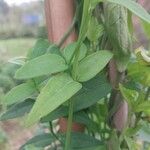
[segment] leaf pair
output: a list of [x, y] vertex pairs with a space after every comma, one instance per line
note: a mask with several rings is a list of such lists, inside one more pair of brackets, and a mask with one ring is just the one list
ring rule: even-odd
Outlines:
[[[21, 79], [25, 79], [32, 78], [44, 75], [57, 73], [60, 72], [64, 71], [69, 68], [68, 67], [65, 62], [65, 61], [61, 56], [54, 54], [46, 54], [32, 60], [28, 62], [23, 66], [16, 72], [16, 78]], [[102, 50], [97, 52], [96, 52], [84, 58], [79, 64], [77, 72], [78, 72], [77, 78], [79, 82], [84, 82], [91, 79], [92, 78], [98, 74], [106, 65], [110, 60], [112, 58], [112, 54], [108, 51]], [[64, 50], [64, 56], [68, 58], [68, 62], [72, 56], [72, 54], [67, 53], [66, 54]], [[82, 51], [81, 56], [81, 58], [83, 58], [86, 52], [85, 50], [84, 54]]]
[[[82, 89], [77, 93], [73, 96], [72, 96], [70, 100], [73, 100], [74, 104], [74, 112], [81, 111], [83, 109], [85, 109], [95, 104], [100, 100], [108, 95], [111, 91], [111, 87], [106, 78], [104, 74], [98, 74], [97, 76], [90, 80], [82, 84]], [[41, 121], [44, 122], [52, 121], [64, 116], [67, 116], [68, 112], [68, 107], [66, 106], [61, 106], [52, 112], [47, 115], [48, 116], [43, 117]]]

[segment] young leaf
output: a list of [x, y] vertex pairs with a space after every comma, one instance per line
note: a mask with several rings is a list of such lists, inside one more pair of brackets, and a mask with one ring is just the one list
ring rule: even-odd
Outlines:
[[96, 52], [90, 55], [85, 58], [79, 63], [78, 70], [78, 74], [77, 78], [79, 82], [83, 82], [87, 81], [91, 79], [95, 76], [105, 67], [112, 57], [113, 56], [111, 52], [105, 50], [101, 50], [101, 51]]
[[52, 77], [47, 84], [42, 90], [36, 101], [34, 106], [33, 107], [28, 117], [27, 124], [30, 125], [36, 122], [42, 118], [44, 116], [53, 111], [66, 101], [71, 98], [74, 94], [80, 90], [82, 86], [80, 83], [73, 81], [73, 79], [68, 75], [64, 73], [63, 73]]
[[[63, 51], [63, 55], [66, 60], [67, 63], [69, 64], [73, 56], [76, 49], [77, 43], [72, 43], [70, 44], [66, 47], [65, 47]], [[85, 44], [82, 44], [80, 47], [79, 61], [83, 59], [86, 55], [87, 51], [87, 48]]]
[[20, 85], [19, 85], [14, 88], [9, 92], [7, 94], [4, 99], [3, 103], [6, 105], [10, 105], [14, 103], [23, 101], [28, 98], [35, 92], [36, 92], [36, 90], [35, 86], [33, 82], [26, 82], [28, 83], [24, 83]]
[[133, 13], [145, 21], [149, 23], [150, 23], [150, 16], [142, 6], [132, 0], [107, 0], [107, 1], [121, 5], [127, 8]]
[[61, 72], [67, 69], [69, 67], [65, 64], [65, 60], [62, 57], [55, 54], [45, 54], [45, 55], [38, 57], [30, 61], [29, 61], [19, 69], [18, 70], [16, 73], [15, 77], [18, 79], [25, 79], [37, 77], [44, 75], [45, 75]]
[[15, 118], [21, 117], [28, 113], [29, 113], [29, 112], [31, 109], [34, 103], [34, 100], [30, 99], [27, 100], [18, 104], [12, 106], [8, 108], [8, 110], [3, 114], [2, 115], [0, 118], [1, 121]]
[[36, 43], [34, 47], [33, 48], [32, 50], [31, 48], [31, 52], [30, 50], [27, 56], [28, 60], [30, 60], [45, 54], [47, 50], [48, 46], [49, 48], [50, 42], [49, 44], [48, 40], [43, 39], [39, 39]]
[[119, 88], [124, 98], [127, 102], [131, 108], [133, 108], [135, 103], [138, 98], [139, 95], [137, 91], [125, 88], [125, 87], [122, 86], [124, 85], [119, 84]]

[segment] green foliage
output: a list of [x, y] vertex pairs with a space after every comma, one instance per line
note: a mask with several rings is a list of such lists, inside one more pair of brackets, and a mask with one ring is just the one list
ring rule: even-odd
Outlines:
[[14, 88], [9, 92], [7, 94], [5, 97], [4, 101], [2, 102], [6, 105], [10, 105], [17, 102], [17, 103], [23, 101], [32, 96], [33, 93], [37, 91], [36, 90], [35, 86], [33, 82], [26, 82], [28, 83], [24, 83], [20, 85], [19, 85]]
[[[79, 150], [96, 147], [96, 146], [102, 147], [98, 145], [101, 145], [101, 142], [92, 137], [85, 134], [79, 133], [72, 133], [72, 146], [71, 146], [73, 150]], [[30, 145], [32, 145], [36, 147], [40, 147], [43, 148], [47, 146], [56, 141], [56, 140], [53, 136], [48, 133], [46, 134], [47, 133], [39, 135], [38, 135], [29, 140], [29, 141], [20, 148], [20, 150], [24, 150], [25, 146]], [[63, 134], [58, 134], [58, 136], [64, 144], [65, 139], [65, 135]]]
[[[132, 51], [132, 38], [131, 34], [132, 20], [131, 16], [133, 12], [142, 19], [150, 24], [150, 15], [138, 4], [130, 0], [123, 1], [123, 0], [85, 0], [81, 1], [77, 1], [80, 10], [76, 10], [82, 13], [82, 18], [78, 25], [80, 25], [78, 42], [72, 43], [61, 49], [58, 45], [49, 42], [43, 39], [39, 39], [35, 45], [30, 51], [25, 59], [20, 63], [20, 59], [13, 60], [13, 63], [17, 63], [21, 66], [17, 71], [15, 77], [19, 79], [24, 79], [23, 83], [14, 88], [7, 94], [3, 103], [8, 106], [6, 112], [1, 115], [0, 120], [4, 120], [27, 116], [26, 124], [29, 126], [38, 122], [49, 126], [50, 133], [44, 133], [34, 137], [21, 147], [22, 150], [31, 149], [43, 149], [48, 146], [51, 146], [50, 149], [57, 149], [59, 144], [60, 148], [67, 150], [104, 150], [108, 149], [117, 150], [136, 150], [138, 145], [136, 141], [138, 137], [144, 142], [150, 142], [145, 140], [150, 134], [144, 129], [149, 128], [150, 102], [150, 64], [149, 52], [141, 48], [135, 55]], [[118, 130], [113, 124], [115, 119], [114, 115], [116, 115], [122, 99], [126, 101], [129, 107], [128, 120], [123, 130]], [[68, 118], [68, 128], [65, 135], [54, 131], [55, 127], [53, 121], [63, 117]], [[73, 122], [79, 123], [85, 126], [85, 133], [72, 133], [71, 128]], [[111, 85], [107, 79], [108, 75], [111, 80], [117, 74], [116, 86]], [[119, 68], [110, 68], [111, 65], [107, 65], [112, 58]], [[79, 17], [74, 20], [80, 21]], [[131, 52], [134, 57], [131, 58]], [[114, 70], [113, 75], [111, 70]], [[113, 108], [114, 114], [112, 112]]]
[[97, 42], [99, 38], [103, 35], [104, 31], [104, 27], [98, 23], [97, 19], [93, 17], [91, 17], [89, 24], [87, 35], [87, 38], [92, 42]]
[[[84, 109], [88, 108], [92, 106], [102, 99], [103, 98], [107, 96], [111, 91], [111, 87], [107, 80], [106, 79], [104, 75], [105, 74], [98, 74], [96, 77], [82, 84], [82, 89], [70, 99], [73, 101], [74, 101], [74, 111], [77, 112]], [[42, 122], [45, 122], [52, 121], [64, 116], [67, 116], [68, 112], [68, 107], [66, 106], [62, 106], [60, 107], [48, 115], [42, 118]]]
[[124, 87], [120, 84], [119, 87], [122, 94], [124, 98], [127, 102], [129, 105], [130, 106], [132, 107], [130, 108], [134, 108], [134, 104], [136, 103], [136, 99], [137, 100], [139, 95], [137, 91], [129, 89], [128, 89]]
[[55, 139], [54, 137], [53, 137], [49, 134], [40, 134], [42, 135], [38, 135], [34, 137], [28, 141], [26, 141], [28, 142], [24, 144], [20, 149], [21, 150], [25, 150], [25, 147], [28, 145], [34, 145], [32, 146], [43, 148], [49, 145], [56, 140]]
[[55, 54], [46, 54], [42, 56], [40, 56], [38, 57], [30, 61], [29, 61], [19, 69], [16, 73], [15, 77], [18, 79], [25, 79], [38, 77], [44, 75], [52, 74], [60, 72], [65, 70], [69, 67], [65, 64], [65, 60], [61, 57]]
[[[73, 58], [76, 49], [77, 43], [72, 43], [70, 44], [64, 48], [63, 53], [63, 55], [65, 59], [68, 64], [72, 62], [70, 61], [73, 60], [74, 56]], [[79, 57], [79, 61], [83, 59], [86, 55], [87, 51], [87, 48], [85, 44], [82, 44], [80, 48], [79, 49], [80, 52]]]
[[73, 80], [69, 75], [65, 74], [62, 73], [55, 76], [50, 79], [47, 84], [42, 90], [36, 101], [34, 106], [29, 115], [28, 120], [28, 125], [32, 124], [36, 122], [42, 118], [44, 116], [51, 112], [57, 108], [66, 101], [70, 98], [77, 92], [81, 89], [82, 85], [80, 83], [73, 81]]
[[46, 53], [47, 49], [48, 48], [50, 44], [49, 44], [48, 40], [40, 39], [35, 43], [35, 44], [33, 48], [31, 49], [27, 55], [27, 57], [29, 60], [37, 57], [42, 55]]
[[[100, 52], [96, 52], [88, 56], [82, 60], [79, 64], [77, 72], [78, 72], [77, 79], [78, 81], [83, 82], [87, 81], [91, 79], [99, 73], [108, 63], [112, 57], [112, 54], [110, 52], [106, 51], [98, 51]], [[103, 56], [102, 58], [101, 56], [102, 56]], [[101, 58], [100, 60], [100, 56]]]
[[30, 112], [31, 109], [34, 103], [34, 100], [30, 99], [27, 99], [27, 100], [20, 103], [16, 104], [13, 105], [8, 107], [7, 111], [3, 114], [1, 115], [0, 120], [2, 121], [16, 118], [21, 117], [25, 115]]

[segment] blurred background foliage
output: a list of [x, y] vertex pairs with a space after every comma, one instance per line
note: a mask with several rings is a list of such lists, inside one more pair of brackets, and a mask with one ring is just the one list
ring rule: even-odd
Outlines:
[[39, 1], [28, 3], [24, 3], [18, 6], [14, 5], [9, 6], [4, 0], [1, 0], [0, 3], [0, 39], [12, 38], [29, 37], [38, 37], [42, 35], [43, 37], [43, 27], [45, 30], [44, 25], [44, 16], [43, 1]]
[[[0, 104], [5, 94], [13, 87], [18, 84], [18, 81], [14, 79], [14, 73], [19, 66], [18, 65], [7, 62], [14, 57], [25, 56], [27, 51], [34, 45], [37, 38], [47, 38], [47, 33], [45, 25], [44, 6], [44, 2], [41, 0], [27, 2], [24, 0], [21, 4], [17, 5], [15, 4], [11, 5], [4, 0], [0, 0]], [[13, 120], [2, 122], [0, 122], [0, 150], [17, 150], [28, 138], [32, 137], [32, 133], [37, 129], [34, 127], [31, 129], [25, 129], [23, 125], [23, 119], [18, 120]], [[0, 106], [0, 115], [4, 109]]]

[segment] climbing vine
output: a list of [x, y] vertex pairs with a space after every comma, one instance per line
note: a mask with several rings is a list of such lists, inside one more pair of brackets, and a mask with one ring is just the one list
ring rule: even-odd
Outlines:
[[[74, 150], [137, 150], [139, 146], [137, 141], [140, 136], [145, 130], [145, 126], [150, 129], [149, 121], [150, 111], [150, 52], [141, 47], [135, 50], [133, 48], [133, 34], [132, 15], [134, 14], [146, 22], [150, 23], [150, 15], [136, 2], [129, 0], [84, 0], [77, 1], [76, 14], [72, 24], [68, 31], [61, 40], [58, 45], [51, 43], [44, 39], [39, 39], [34, 46], [28, 53], [25, 61], [21, 61], [20, 66], [15, 75], [15, 78], [24, 82], [11, 90], [5, 97], [2, 105], [7, 106], [7, 111], [1, 116], [0, 120], [6, 120], [26, 116], [25, 125], [28, 127], [36, 123], [47, 124], [50, 132], [35, 136], [22, 146], [21, 149], [33, 149], [30, 147], [43, 148], [49, 146], [51, 150], [61, 148], [67, 150], [73, 149]], [[55, 132], [54, 120], [57, 120], [63, 117], [67, 118], [68, 124], [66, 133]], [[61, 47], [65, 40], [70, 34], [75, 26], [78, 34], [78, 40], [61, 49]], [[76, 133], [72, 132], [72, 125], [74, 121], [84, 125], [85, 130], [84, 133]], [[82, 12], [82, 19], [80, 16], [79, 11]], [[140, 139], [141, 141], [148, 142], [144, 139]]]

